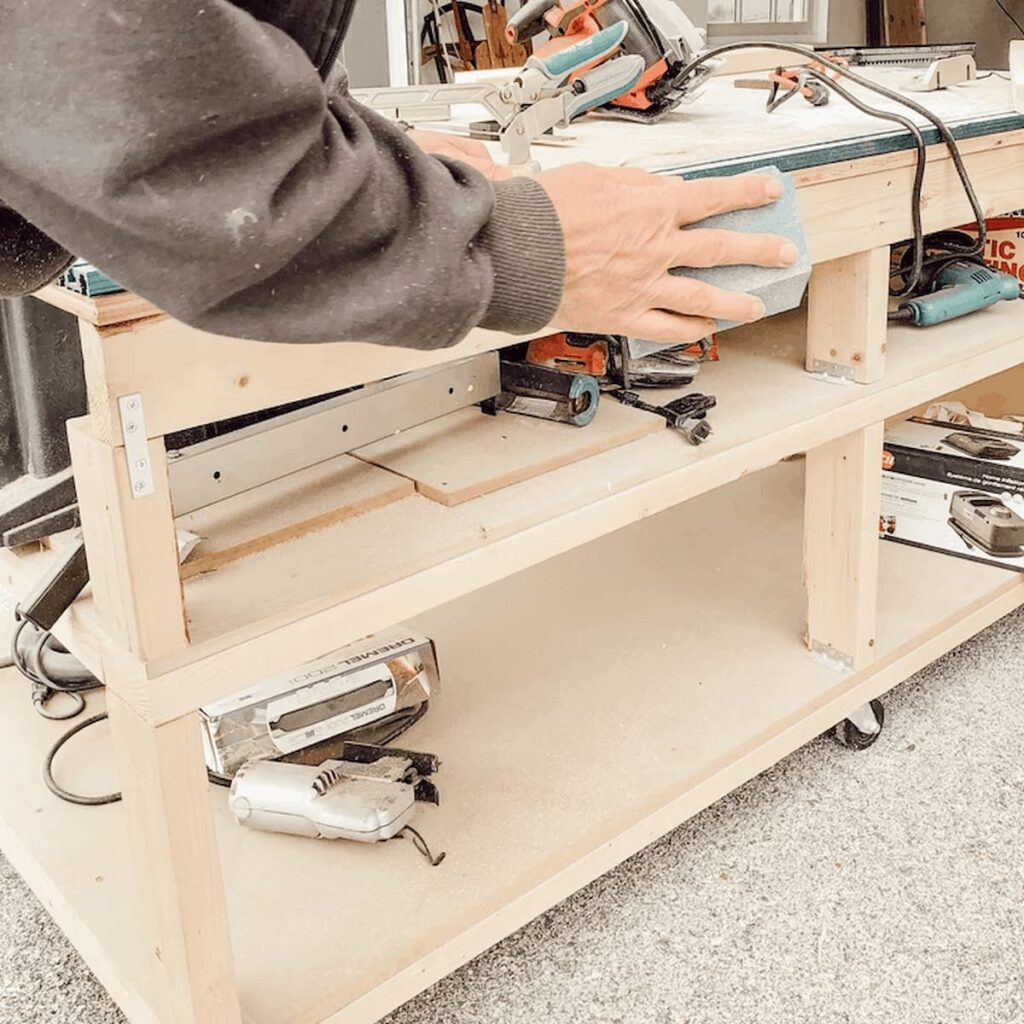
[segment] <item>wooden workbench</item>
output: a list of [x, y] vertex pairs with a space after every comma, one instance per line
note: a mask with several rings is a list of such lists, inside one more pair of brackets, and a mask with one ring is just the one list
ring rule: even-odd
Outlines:
[[[131, 295], [88, 301], [48, 288], [42, 296], [80, 316], [91, 414], [70, 427], [93, 585], [57, 626], [60, 638], [106, 681], [112, 728], [87, 731], [60, 766], [80, 789], [123, 786], [125, 803], [91, 810], [63, 805], [45, 793], [37, 768], [60, 727], [37, 718], [21, 692], [0, 690], [9, 739], [1, 752], [0, 835], [4, 849], [132, 1021], [189, 1024], [369, 1023], [1024, 601], [1021, 575], [876, 540], [883, 422], [953, 391], [994, 412], [1024, 407], [1024, 310], [1012, 303], [924, 332], [885, 325], [888, 246], [908, 235], [912, 158], [836, 102], [824, 111], [788, 104], [767, 127], [754, 94], [723, 95], [726, 79], [711, 90], [732, 111], [725, 120], [702, 102], [657, 128], [581, 123], [574, 151], [542, 150], [546, 163], [620, 153], [650, 168], [701, 174], [711, 160], [732, 169], [779, 159], [794, 170], [815, 270], [808, 308], [727, 335], [721, 364], [705, 368], [701, 388], [719, 396], [713, 440], [697, 449], [664, 430], [447, 508], [415, 492], [182, 581], [162, 437], [170, 432], [505, 345], [512, 339], [479, 330], [449, 352], [420, 352], [352, 344], [296, 347], [213, 337], [169, 319]], [[423, 811], [417, 823], [449, 859], [432, 870], [405, 844], [320, 843], [239, 829], [202, 768], [197, 707], [395, 621], [409, 621], [438, 642], [445, 690], [407, 742], [442, 756], [442, 807]], [[969, 95], [936, 97], [936, 109], [958, 103], [968, 169], [990, 214], [1024, 206], [1024, 120], [1008, 111], [1009, 86], [993, 78]], [[132, 499], [116, 402], [123, 395], [141, 396], [157, 493]], [[970, 219], [945, 151], [933, 146], [925, 196], [928, 231]], [[45, 549], [3, 554], [0, 585], [22, 593], [51, 554]], [[815, 361], [832, 366], [832, 382], [804, 371]]]

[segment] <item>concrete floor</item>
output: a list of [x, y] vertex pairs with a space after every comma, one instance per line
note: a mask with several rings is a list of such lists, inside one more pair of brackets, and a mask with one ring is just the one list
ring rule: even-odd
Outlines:
[[[853, 755], [824, 738], [812, 743], [394, 1013], [387, 1024], [840, 1024], [1022, 1024], [1024, 1020], [1024, 720], [1024, 612], [1005, 619], [893, 692], [886, 700], [887, 728], [874, 749]], [[21, 1024], [113, 1024], [124, 1020], [9, 866], [0, 859], [0, 1021]]]

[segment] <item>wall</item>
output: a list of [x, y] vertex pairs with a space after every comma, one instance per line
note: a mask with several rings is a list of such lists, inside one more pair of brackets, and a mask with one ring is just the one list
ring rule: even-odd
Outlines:
[[849, 46], [864, 45], [866, 41], [866, 0], [829, 0], [828, 19], [828, 43], [837, 46]]
[[[1020, 38], [1021, 34], [1001, 11], [993, 0], [927, 0], [926, 7], [927, 34], [930, 43], [975, 41], [978, 45], [977, 57], [979, 68], [1006, 68], [1009, 39]], [[1018, 21], [1024, 24], [1024, 0], [1003, 0], [1004, 5], [1011, 11]]]

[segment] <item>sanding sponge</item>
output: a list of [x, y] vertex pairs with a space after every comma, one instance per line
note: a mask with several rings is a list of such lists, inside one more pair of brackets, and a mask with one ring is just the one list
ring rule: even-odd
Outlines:
[[[694, 227], [720, 229], [742, 232], [775, 234], [791, 240], [797, 246], [798, 258], [792, 266], [781, 268], [765, 268], [749, 266], [728, 266], [709, 268], [673, 268], [671, 273], [706, 282], [722, 289], [752, 294], [762, 299], [768, 316], [796, 308], [801, 302], [809, 280], [812, 267], [806, 240], [800, 219], [795, 186], [791, 176], [770, 165], [753, 173], [777, 178], [783, 185], [783, 193], [776, 203], [750, 210], [742, 210], [714, 216], [698, 223]], [[723, 331], [741, 325], [737, 322], [717, 320], [716, 331]]]

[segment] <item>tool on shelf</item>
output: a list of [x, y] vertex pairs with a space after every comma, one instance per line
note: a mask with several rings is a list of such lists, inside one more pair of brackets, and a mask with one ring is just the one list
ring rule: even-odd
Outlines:
[[680, 387], [689, 385], [699, 372], [701, 363], [713, 344], [709, 338], [699, 345], [662, 346], [651, 351], [644, 351], [644, 343], [625, 337], [564, 332], [532, 340], [526, 348], [525, 361], [534, 365], [568, 373], [585, 373], [595, 378], [602, 389], [616, 387]]
[[644, 402], [636, 392], [624, 390], [614, 393], [616, 398], [622, 403], [663, 417], [670, 428], [677, 430], [694, 445], [701, 445], [711, 436], [713, 429], [706, 417], [709, 410], [717, 405], [716, 397], [698, 393], [694, 393], [680, 397], [660, 406]]
[[490, 414], [502, 411], [584, 427], [592, 421], [597, 411], [600, 395], [598, 381], [588, 374], [568, 372], [509, 359], [501, 359], [501, 391], [494, 399], [480, 404], [483, 411]]
[[78, 258], [57, 279], [57, 283], [64, 287], [77, 292], [87, 297], [94, 297], [126, 291], [121, 285], [87, 261]]
[[642, 61], [641, 76], [627, 89], [601, 103], [605, 111], [619, 117], [644, 122], [656, 121], [684, 102], [690, 102], [700, 94], [704, 82], [723, 62], [708, 59], [697, 72], [680, 73], [705, 47], [705, 36], [672, 0], [529, 0], [508, 20], [508, 37], [511, 42], [523, 41], [546, 31], [553, 35], [571, 38], [600, 32], [615, 24], [626, 25], [627, 31], [621, 46], [621, 54], [608, 63], [639, 57]]
[[566, 127], [577, 116], [608, 102], [635, 86], [644, 71], [644, 59], [636, 54], [608, 60], [621, 46], [629, 30], [625, 23], [617, 23], [560, 52], [544, 57], [531, 55], [519, 74], [505, 82], [483, 81], [479, 82], [353, 90], [353, 97], [366, 106], [407, 121], [442, 120], [448, 117], [454, 104], [483, 104], [497, 121], [497, 136], [511, 166], [528, 166], [531, 143], [557, 126]]
[[[1024, 288], [1018, 278], [988, 266], [977, 249], [977, 241], [972, 235], [959, 231], [944, 231], [927, 236], [924, 240], [924, 271], [910, 293], [889, 316], [890, 320], [926, 327], [951, 320], [1005, 301], [1024, 298]], [[894, 278], [905, 280], [911, 269], [912, 249], [908, 246], [901, 251], [896, 250]]]
[[417, 801], [439, 803], [438, 789], [430, 778], [441, 764], [435, 755], [372, 745], [346, 743], [340, 757], [315, 766], [273, 761], [251, 761], [238, 770], [231, 785], [227, 804], [238, 822], [249, 828], [324, 839], [345, 839], [366, 843], [381, 842], [409, 832], [419, 849], [434, 867], [441, 863], [445, 854], [434, 857], [420, 835], [409, 825]]

